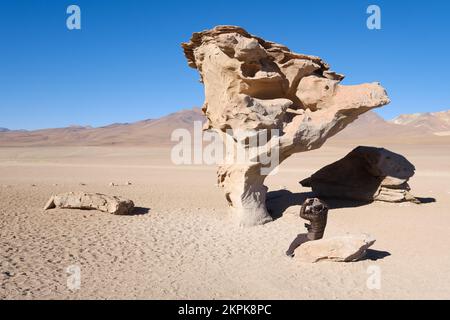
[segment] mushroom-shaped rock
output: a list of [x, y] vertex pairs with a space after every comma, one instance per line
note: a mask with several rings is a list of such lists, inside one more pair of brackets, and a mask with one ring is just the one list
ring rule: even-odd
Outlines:
[[131, 214], [134, 208], [134, 204], [133, 201], [115, 196], [111, 196], [97, 193], [74, 192], [70, 192], [52, 196], [43, 209], [47, 210], [55, 208], [69, 209], [96, 210], [116, 215], [126, 215]]
[[313, 191], [317, 196], [325, 198], [345, 199], [363, 201], [384, 201], [389, 202], [418, 201], [410, 193], [410, 189], [408, 182], [415, 172], [415, 167], [403, 156], [382, 148], [360, 146], [356, 148], [342, 159], [323, 168], [315, 173], [311, 177], [299, 182], [305, 187], [311, 187]]
[[[321, 147], [325, 141], [343, 129], [365, 112], [389, 103], [389, 99], [383, 87], [376, 83], [348, 86], [339, 85], [344, 76], [329, 70], [328, 64], [318, 57], [295, 53], [282, 45], [267, 41], [250, 34], [242, 28], [234, 26], [218, 26], [213, 29], [193, 34], [190, 42], [182, 44], [189, 66], [198, 69], [205, 88], [205, 102], [202, 109], [207, 118], [205, 129], [213, 130], [237, 148], [241, 145], [251, 155], [246, 161], [238, 161], [236, 156], [218, 168], [219, 185], [223, 187], [230, 206], [238, 218], [241, 226], [252, 226], [266, 223], [272, 220], [266, 208], [265, 202], [267, 189], [264, 185], [265, 178], [277, 165], [294, 153], [309, 151]], [[260, 133], [267, 133], [267, 139], [263, 139], [256, 147], [247, 141]], [[260, 159], [266, 154], [274, 158], [269, 164]]]

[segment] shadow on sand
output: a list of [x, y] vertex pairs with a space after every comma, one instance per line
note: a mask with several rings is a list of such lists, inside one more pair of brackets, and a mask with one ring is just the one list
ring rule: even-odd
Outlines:
[[434, 203], [438, 201], [434, 198], [426, 197], [427, 198], [420, 197], [416, 197], [416, 198], [420, 203], [421, 204], [425, 204]]
[[383, 258], [387, 257], [392, 255], [388, 252], [386, 251], [380, 251], [376, 250], [368, 249], [364, 258], [360, 260], [368, 260], [375, 261], [385, 259]]
[[[295, 206], [301, 206], [307, 198], [312, 198], [317, 196], [313, 192], [293, 193], [287, 190], [271, 191], [267, 195], [266, 205], [270, 214], [274, 220], [281, 218], [288, 208]], [[339, 199], [326, 198], [325, 201], [328, 205], [330, 210], [334, 209], [359, 207], [371, 204], [374, 201], [363, 201]], [[427, 204], [434, 203], [438, 200], [428, 197], [424, 198], [418, 197], [417, 199], [420, 204]]]
[[[280, 190], [267, 193], [267, 200], [266, 202], [267, 208], [273, 219], [278, 219], [282, 217], [284, 213], [289, 207], [296, 206], [301, 206], [307, 198], [311, 198], [315, 197], [314, 192], [294, 193], [287, 190]], [[325, 199], [325, 201], [328, 205], [330, 210], [332, 209], [347, 208], [358, 207], [370, 204], [373, 202], [363, 201], [344, 200], [336, 199]]]
[[149, 208], [139, 207], [135, 207], [130, 215], [132, 216], [136, 216], [148, 214], [149, 213], [151, 209]]

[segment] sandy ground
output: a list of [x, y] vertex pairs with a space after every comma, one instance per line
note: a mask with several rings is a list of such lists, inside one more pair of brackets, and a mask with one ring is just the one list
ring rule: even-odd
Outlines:
[[[358, 207], [343, 207], [331, 211], [326, 237], [350, 232], [364, 232], [372, 234], [378, 240], [368, 258], [360, 262], [343, 264], [337, 263], [302, 264], [283, 255], [297, 235], [304, 232], [303, 221], [298, 218], [299, 204], [309, 190], [302, 188], [297, 182], [323, 166], [341, 158], [355, 146], [327, 146], [317, 151], [298, 155], [284, 163], [279, 173], [266, 181], [272, 191], [287, 188], [283, 197], [276, 200], [285, 207], [282, 217], [266, 225], [250, 229], [241, 229], [235, 226], [227, 213], [225, 201], [220, 190], [215, 187], [215, 168], [203, 166], [172, 166], [168, 160], [170, 152], [166, 149], [111, 147], [0, 148], [0, 299], [119, 299], [123, 298], [142, 299], [358, 299], [450, 298], [450, 147], [430, 144], [426, 146], [386, 146], [403, 154], [417, 166], [417, 173], [410, 183], [416, 196], [436, 198], [436, 202], [421, 205], [376, 203]], [[134, 216], [115, 216], [94, 211], [60, 210], [42, 211], [43, 206], [52, 193], [80, 190], [105, 193], [131, 198], [139, 208]], [[70, 290], [67, 285], [70, 275], [67, 271], [68, 266], [78, 266], [81, 271], [81, 284], [79, 290]], [[381, 289], [369, 289], [366, 284], [374, 265], [381, 273]], [[124, 186], [109, 187], [110, 181]], [[123, 185], [131, 180], [132, 186]]]

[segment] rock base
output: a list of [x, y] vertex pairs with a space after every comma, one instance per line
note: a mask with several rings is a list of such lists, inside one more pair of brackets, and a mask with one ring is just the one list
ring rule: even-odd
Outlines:
[[354, 235], [348, 234], [348, 235], [308, 242], [304, 243], [297, 248], [294, 253], [294, 258], [300, 262], [311, 263], [316, 263], [321, 261], [344, 262], [353, 262], [361, 259], [366, 255], [366, 250], [374, 244], [376, 240], [369, 235], [364, 234], [358, 235]]

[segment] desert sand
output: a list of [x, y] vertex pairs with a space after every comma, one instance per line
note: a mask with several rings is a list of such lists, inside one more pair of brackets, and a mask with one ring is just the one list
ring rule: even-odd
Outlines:
[[[378, 240], [363, 261], [348, 263], [323, 262], [315, 264], [301, 263], [286, 256], [285, 252], [297, 235], [305, 232], [304, 223], [298, 216], [301, 202], [308, 196], [309, 189], [302, 188], [298, 182], [322, 167], [343, 157], [358, 144], [332, 140], [319, 150], [295, 155], [282, 164], [279, 172], [265, 180], [271, 191], [269, 205], [277, 219], [265, 225], [244, 229], [232, 224], [222, 191], [215, 186], [216, 170], [215, 166], [173, 166], [170, 161], [170, 148], [137, 146], [95, 147], [72, 146], [60, 147], [0, 147], [0, 299], [321, 299], [433, 299], [450, 298], [450, 181], [450, 148], [441, 142], [370, 144], [384, 147], [404, 155], [417, 167], [416, 175], [409, 181], [415, 196], [426, 198], [421, 206], [411, 203], [397, 204], [380, 202], [359, 206], [354, 203], [338, 202], [330, 212], [325, 237], [353, 233], [369, 233]], [[116, 216], [96, 211], [67, 210], [59, 209], [43, 211], [43, 207], [51, 195], [69, 191], [99, 192], [132, 199], [138, 208], [133, 216]], [[81, 287], [77, 290], [69, 290], [67, 268], [73, 265], [81, 268]], [[373, 266], [379, 267], [381, 274], [381, 288], [368, 289], [367, 282]], [[111, 181], [120, 186], [110, 188]]]

